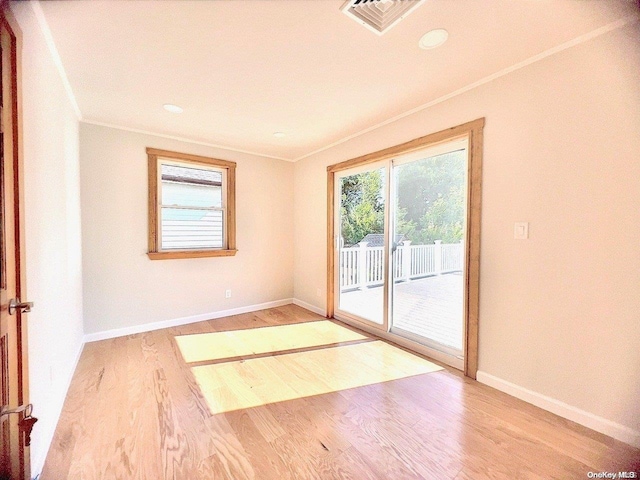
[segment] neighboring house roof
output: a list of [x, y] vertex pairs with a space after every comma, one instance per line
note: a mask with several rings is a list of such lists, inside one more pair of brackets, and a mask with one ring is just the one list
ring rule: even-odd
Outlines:
[[[359, 243], [364, 242], [368, 242], [368, 246], [373, 247], [377, 247], [384, 246], [384, 234], [367, 234]], [[400, 243], [408, 239], [402, 234], [397, 234], [395, 237], [395, 243]]]
[[215, 171], [203, 169], [168, 165], [164, 164], [162, 167], [162, 180], [175, 182], [197, 184], [201, 185], [218, 186], [222, 186], [222, 177], [221, 173]]

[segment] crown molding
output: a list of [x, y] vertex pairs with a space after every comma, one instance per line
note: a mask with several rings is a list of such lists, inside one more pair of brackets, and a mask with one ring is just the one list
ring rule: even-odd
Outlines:
[[296, 162], [316, 154], [332, 148], [348, 141], [431, 107], [467, 92], [539, 61], [568, 49], [635, 22], [639, 20], [638, 15], [629, 15], [599, 28], [556, 46], [483, 78], [445, 95], [423, 104], [376, 124], [340, 139], [319, 149], [313, 151], [292, 160]]
[[180, 136], [161, 133], [114, 124], [86, 119], [82, 119], [81, 122], [87, 124], [101, 126], [126, 131], [169, 139], [197, 145], [201, 145], [224, 150], [272, 159], [280, 160], [289, 162], [293, 162], [293, 160], [289, 158], [280, 157], [266, 154], [213, 143], [202, 141]]
[[72, 89], [60, 56], [47, 21], [41, 6], [39, 0], [30, 0], [29, 3], [33, 11], [50, 53], [53, 61], [57, 69], [65, 90], [73, 108], [78, 120], [82, 120], [82, 115]]
[[79, 121], [85, 123], [154, 136], [251, 155], [290, 162], [297, 162], [361, 136], [458, 96], [549, 57], [613, 31], [638, 21], [640, 17], [635, 14], [629, 15], [558, 45], [469, 84], [461, 88], [378, 123], [341, 138], [327, 145], [295, 158], [282, 157], [194, 139], [177, 135], [172, 135], [114, 124], [87, 119], [83, 119], [47, 22], [39, 0], [29, 0], [31, 5], [69, 98]]

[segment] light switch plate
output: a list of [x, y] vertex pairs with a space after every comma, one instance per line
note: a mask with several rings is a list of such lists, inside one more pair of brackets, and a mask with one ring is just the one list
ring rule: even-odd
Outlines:
[[529, 235], [529, 226], [528, 222], [516, 222], [514, 225], [514, 239], [528, 239]]

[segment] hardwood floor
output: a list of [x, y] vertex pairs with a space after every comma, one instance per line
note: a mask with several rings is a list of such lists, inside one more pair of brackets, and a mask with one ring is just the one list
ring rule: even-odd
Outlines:
[[[201, 353], [219, 341], [217, 336], [184, 337], [190, 335], [321, 321], [322, 317], [294, 305], [87, 344], [72, 382], [46, 463], [40, 480], [137, 479], [411, 479], [581, 479], [594, 472], [637, 469], [640, 451], [466, 378], [455, 370], [427, 368], [431, 363], [385, 347], [369, 369], [365, 353], [345, 354], [362, 345], [375, 350], [381, 342], [329, 327], [333, 333], [302, 346], [274, 335], [260, 335], [269, 341], [273, 354], [258, 346], [229, 349], [229, 363], [213, 354], [209, 358]], [[401, 358], [428, 373], [406, 367], [400, 375], [376, 379], [374, 374], [385, 363]], [[228, 383], [225, 390], [216, 390], [216, 374], [207, 374], [211, 368], [233, 368], [242, 381]], [[277, 392], [286, 388], [307, 396], [274, 402], [268, 387]], [[263, 404], [250, 408], [242, 408], [240, 400], [257, 397]], [[187, 365], [178, 343], [188, 352], [200, 349]], [[368, 379], [356, 388], [348, 388], [350, 378]], [[324, 383], [326, 393], [315, 394], [315, 382]], [[236, 405], [215, 414], [217, 404]], [[283, 385], [282, 376], [294, 371], [292, 378]]]

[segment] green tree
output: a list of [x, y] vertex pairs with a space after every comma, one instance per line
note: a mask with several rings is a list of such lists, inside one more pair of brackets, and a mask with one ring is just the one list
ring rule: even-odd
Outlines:
[[461, 240], [464, 232], [463, 226], [464, 210], [464, 199], [461, 187], [451, 187], [450, 191], [446, 195], [440, 194], [436, 200], [431, 204], [421, 219], [420, 223], [421, 227], [416, 236], [419, 243], [426, 244], [432, 243], [436, 240], [442, 240], [443, 243], [456, 243]]
[[462, 239], [464, 231], [464, 203], [466, 151], [458, 151], [419, 160], [399, 167], [397, 174], [396, 201], [398, 233], [402, 233], [415, 244], [429, 244], [441, 239], [444, 243], [457, 243]]
[[341, 197], [342, 197], [341, 220], [342, 236], [346, 245], [352, 245], [362, 240], [363, 237], [370, 233], [383, 233], [384, 221], [383, 180], [381, 170], [348, 176], [342, 180]]
[[[462, 150], [415, 161], [396, 168], [396, 232], [403, 235], [415, 244], [429, 244], [441, 239], [444, 243], [457, 243], [463, 238], [464, 228], [464, 208], [466, 152]], [[341, 228], [345, 245], [353, 245], [370, 233], [383, 233], [384, 223], [384, 182], [383, 169], [344, 177], [341, 186]]]

